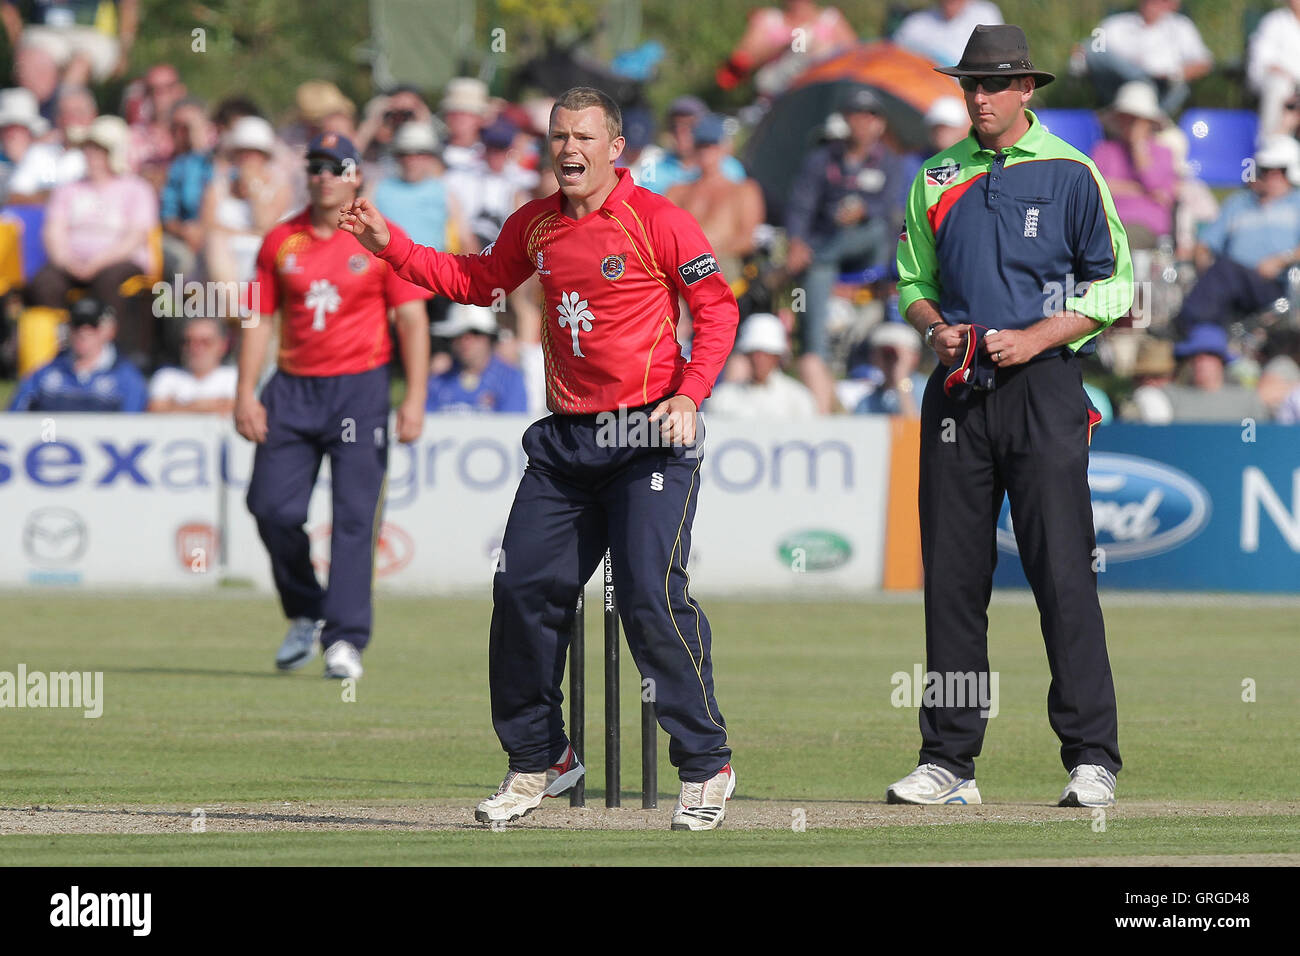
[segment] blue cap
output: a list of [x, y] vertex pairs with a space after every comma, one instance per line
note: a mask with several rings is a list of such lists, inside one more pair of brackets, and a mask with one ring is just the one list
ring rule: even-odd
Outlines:
[[859, 113], [869, 113], [883, 116], [884, 110], [882, 102], [871, 89], [864, 87], [858, 87], [847, 96], [840, 110], [842, 114]]
[[329, 158], [341, 163], [348, 161], [359, 165], [360, 157], [353, 143], [346, 137], [334, 132], [326, 132], [315, 137], [308, 146], [307, 157], [320, 156]]
[[1228, 333], [1220, 326], [1209, 324], [1198, 324], [1191, 329], [1186, 339], [1175, 346], [1175, 357], [1181, 359], [1200, 354], [1214, 354], [1227, 363], [1233, 359], [1228, 350]]
[[486, 147], [497, 149], [508, 149], [513, 144], [518, 128], [508, 119], [502, 116], [483, 128], [480, 134], [482, 141]]
[[702, 100], [692, 95], [684, 95], [673, 100], [669, 107], [668, 116], [673, 117], [685, 115], [698, 117], [707, 112], [707, 107]]
[[699, 117], [692, 131], [693, 141], [696, 146], [718, 145], [725, 137], [725, 126], [723, 117], [717, 114], [709, 113]]
[[622, 111], [623, 131], [627, 149], [636, 149], [645, 147], [652, 142], [654, 135], [654, 123], [652, 115], [648, 109], [641, 107], [634, 107]]

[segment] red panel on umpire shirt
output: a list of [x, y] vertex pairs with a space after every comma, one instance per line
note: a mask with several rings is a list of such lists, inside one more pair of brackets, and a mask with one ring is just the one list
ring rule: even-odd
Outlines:
[[[392, 349], [387, 309], [412, 300], [430, 298], [430, 292], [397, 276], [389, 264], [365, 251], [346, 231], [337, 231], [326, 241], [312, 234], [309, 209], [269, 231], [257, 258], [257, 312], [270, 316], [278, 309], [282, 311], [279, 368], [298, 376], [335, 376], [365, 372], [389, 362]], [[396, 225], [389, 223], [394, 238], [409, 241]]]
[[[497, 240], [477, 256], [448, 256], [415, 244], [389, 222], [392, 238], [380, 255], [397, 273], [458, 301], [488, 306], [499, 303], [502, 290], [511, 291], [536, 271], [546, 295], [542, 339], [546, 360], [548, 407], [558, 414], [581, 414], [640, 406], [680, 392], [699, 405], [708, 397], [734, 342], [737, 312], [734, 297], [696, 220], [667, 200], [636, 185], [626, 169], [617, 169], [618, 183], [597, 213], [575, 221], [562, 213], [562, 193], [527, 203], [508, 218]], [[691, 362], [686, 361], [676, 340], [679, 293], [688, 302], [694, 322]], [[555, 252], [557, 238], [580, 229], [581, 244], [568, 243], [566, 256]]]

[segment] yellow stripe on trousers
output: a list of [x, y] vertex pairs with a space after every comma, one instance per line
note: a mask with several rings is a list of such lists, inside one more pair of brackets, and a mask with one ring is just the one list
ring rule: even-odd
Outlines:
[[[701, 445], [697, 457], [697, 463], [691, 477], [691, 483], [684, 506], [683, 512], [665, 576], [665, 595], [669, 616], [673, 623], [674, 629], [687, 652], [701, 688], [707, 716], [724, 734], [724, 745], [726, 741], [726, 729], [713, 717], [702, 675], [702, 664], [704, 653], [702, 635], [699, 629], [699, 610], [689, 601], [689, 574], [680, 559], [681, 549], [681, 537], [689, 507], [690, 501], [695, 489], [698, 472], [703, 460], [703, 445]], [[687, 580], [683, 588], [683, 599], [694, 612], [696, 617], [697, 644], [699, 648], [698, 664], [696, 657], [691, 652], [684, 636], [678, 627], [672, 607], [669, 584], [674, 555], [678, 556], [678, 565]]]

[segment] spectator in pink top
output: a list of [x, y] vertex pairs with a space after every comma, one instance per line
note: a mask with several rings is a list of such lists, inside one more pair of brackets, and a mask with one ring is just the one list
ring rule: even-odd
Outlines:
[[1118, 215], [1127, 230], [1130, 248], [1154, 249], [1159, 238], [1173, 233], [1173, 214], [1178, 178], [1171, 150], [1155, 140], [1155, 132], [1168, 121], [1160, 110], [1155, 88], [1141, 80], [1122, 85], [1106, 118], [1109, 135], [1094, 148], [1092, 158], [1110, 188]]
[[112, 307], [119, 318], [121, 347], [126, 354], [149, 349], [150, 343], [143, 327], [134, 327], [118, 287], [129, 277], [150, 271], [150, 235], [158, 225], [158, 203], [153, 189], [142, 179], [127, 172], [128, 126], [115, 116], [100, 116], [77, 136], [86, 160], [85, 178], [57, 187], [50, 196], [43, 235], [49, 259], [27, 287], [31, 304], [65, 309], [71, 287], [88, 288], [96, 298]]

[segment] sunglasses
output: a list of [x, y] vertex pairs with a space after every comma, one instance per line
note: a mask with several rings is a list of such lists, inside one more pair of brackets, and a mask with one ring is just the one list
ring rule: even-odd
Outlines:
[[313, 159], [308, 161], [307, 166], [307, 171], [309, 175], [313, 176], [321, 174], [322, 172], [329, 171], [334, 177], [341, 177], [345, 171], [343, 164], [334, 161], [319, 159]]
[[986, 94], [994, 94], [1002, 92], [1008, 89], [1017, 77], [979, 77], [965, 76], [959, 78], [961, 88], [967, 92], [974, 92], [981, 87]]
[[188, 347], [203, 346], [209, 346], [216, 345], [219, 340], [212, 337], [196, 337], [188, 336], [183, 339], [183, 344]]

